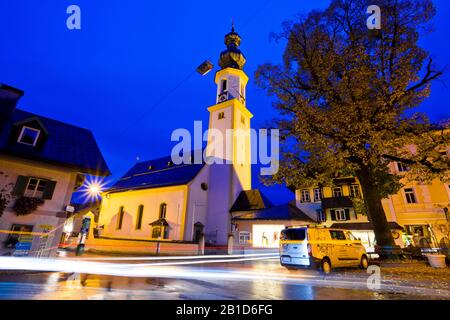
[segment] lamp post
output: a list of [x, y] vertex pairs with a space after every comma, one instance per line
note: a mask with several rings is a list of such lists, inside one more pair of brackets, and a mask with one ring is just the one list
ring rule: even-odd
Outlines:
[[[91, 226], [91, 218], [89, 217], [84, 217], [82, 223], [82, 225], [78, 239], [78, 244], [76, 250], [76, 256], [80, 256], [84, 253], [85, 245], [86, 240]], [[100, 183], [96, 182], [92, 182], [87, 185], [85, 194], [86, 193], [87, 193], [91, 199], [97, 199], [101, 196], [102, 186]]]

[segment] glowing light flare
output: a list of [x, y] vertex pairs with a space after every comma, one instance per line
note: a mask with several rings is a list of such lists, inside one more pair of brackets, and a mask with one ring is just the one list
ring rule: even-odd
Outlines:
[[81, 187], [79, 191], [83, 194], [85, 198], [91, 201], [99, 200], [103, 191], [104, 191], [106, 184], [102, 177], [88, 177], [82, 187]]

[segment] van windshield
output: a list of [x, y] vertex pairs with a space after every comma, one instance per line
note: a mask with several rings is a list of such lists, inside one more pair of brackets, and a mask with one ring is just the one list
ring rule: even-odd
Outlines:
[[306, 230], [305, 228], [301, 228], [299, 229], [286, 229], [281, 232], [281, 237], [280, 235], [281, 240], [285, 240], [302, 241], [306, 239]]

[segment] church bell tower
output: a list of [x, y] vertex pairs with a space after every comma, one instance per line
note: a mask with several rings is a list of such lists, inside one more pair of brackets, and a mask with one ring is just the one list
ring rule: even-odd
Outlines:
[[[210, 176], [211, 185], [211, 190], [208, 202], [210, 203], [209, 228], [223, 229], [226, 225], [227, 230], [221, 231], [220, 243], [225, 242], [231, 227], [229, 210], [242, 190], [251, 190], [251, 148], [250, 121], [253, 116], [246, 106], [246, 86], [249, 79], [243, 70], [246, 60], [245, 56], [240, 50], [241, 37], [236, 33], [233, 24], [231, 32], [225, 35], [225, 44], [227, 48], [220, 54], [219, 65], [221, 69], [215, 73], [215, 82], [217, 86], [216, 97], [216, 104], [208, 108], [210, 115], [209, 121], [208, 142], [206, 152], [206, 156], [223, 162], [227, 164], [213, 164]], [[222, 143], [217, 142], [222, 139]]]

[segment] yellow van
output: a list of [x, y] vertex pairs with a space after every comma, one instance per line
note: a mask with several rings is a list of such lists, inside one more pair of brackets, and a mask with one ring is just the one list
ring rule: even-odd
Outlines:
[[280, 237], [280, 246], [279, 248], [281, 265], [289, 269], [304, 268], [320, 268], [323, 273], [327, 274], [331, 272], [332, 268], [341, 267], [359, 267], [363, 269], [367, 269], [369, 264], [368, 256], [362, 242], [354, 237], [350, 231], [339, 229], [333, 229], [307, 226], [303, 227], [287, 228], [282, 231]]

